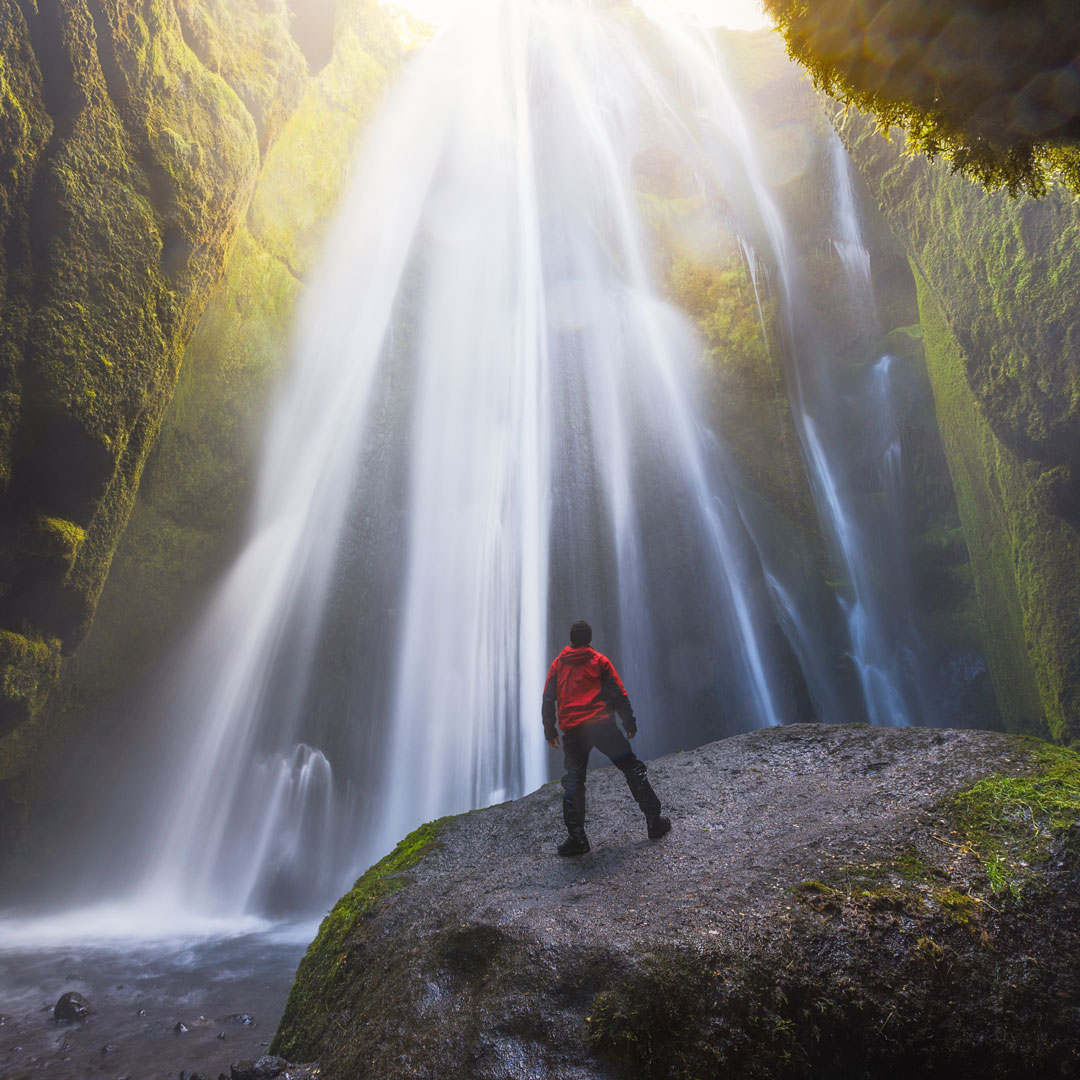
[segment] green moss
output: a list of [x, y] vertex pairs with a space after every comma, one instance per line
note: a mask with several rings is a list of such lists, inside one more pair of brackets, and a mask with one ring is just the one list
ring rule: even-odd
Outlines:
[[938, 903], [949, 921], [956, 925], [965, 926], [970, 924], [977, 911], [978, 903], [974, 897], [955, 888], [950, 888], [941, 891], [937, 896]]
[[0, 0], [0, 234], [5, 240], [0, 246], [0, 498], [7, 489], [12, 479], [14, 446], [17, 438], [21, 395], [20, 365], [28, 328], [28, 305], [23, 295], [29, 284], [27, 260], [30, 193], [53, 128], [42, 99], [42, 80], [23, 14], [15, 0]]
[[289, 31], [288, 14], [284, 5], [272, 5], [253, 0], [176, 0], [176, 8], [183, 30], [184, 39], [206, 69], [220, 76], [238, 96], [255, 122], [260, 148], [265, 151], [273, 142], [294, 111], [305, 89], [306, 61]]
[[[72, 3], [21, 6], [0, 0], [0, 223], [6, 230], [5, 255], [18, 255], [17, 275], [9, 267], [0, 326], [0, 494], [6, 496], [0, 540], [0, 626], [61, 642], [68, 653], [78, 645], [90, 625], [193, 331], [222, 272], [255, 188], [261, 154], [295, 108], [306, 80], [304, 60], [289, 35], [287, 9], [255, 0], [146, 0], [138, 5]], [[19, 707], [11, 716], [36, 728], [21, 735], [20, 768], [34, 759], [24, 749], [60, 747], [66, 724], [89, 719], [59, 705], [44, 719]], [[166, 521], [149, 531], [156, 559], [176, 564], [175, 541], [186, 554], [206, 550], [187, 521]], [[221, 63], [202, 62], [192, 47], [194, 22], [215, 39]], [[34, 48], [50, 51], [50, 81], [41, 87]], [[132, 633], [150, 628], [132, 612]], [[0, 756], [0, 770], [15, 769]]]
[[[46, 694], [59, 669], [59, 641], [28, 637], [21, 634], [0, 630], [0, 693], [7, 707], [5, 711], [10, 717], [13, 705], [17, 715], [28, 716], [33, 712], [40, 699]], [[14, 772], [10, 759], [4, 753], [0, 742], [0, 779], [8, 779]], [[16, 725], [9, 720], [6, 727], [0, 729], [0, 734]]]
[[327, 1028], [335, 1019], [344, 1001], [355, 988], [357, 974], [352, 952], [364, 935], [364, 924], [390, 897], [407, 883], [406, 871], [420, 860], [437, 840], [449, 818], [444, 818], [415, 829], [388, 855], [368, 870], [327, 915], [299, 967], [280, 1025], [269, 1051], [293, 1061], [310, 1061], [317, 1056]]
[[883, 132], [897, 126], [906, 131], [909, 152], [948, 158], [952, 169], [989, 187], [1041, 195], [1056, 178], [1080, 192], [1080, 153], [1072, 110], [1059, 104], [1052, 86], [1080, 47], [1075, 16], [1068, 0], [1041, 0], [1009, 7], [987, 0], [944, 6], [909, 0], [765, 0], [765, 7], [776, 18], [791, 56], [808, 69], [816, 85], [837, 99], [872, 114]]
[[923, 334], [921, 324], [916, 323], [910, 326], [898, 327], [889, 331], [882, 340], [880, 352], [908, 358], [916, 357], [921, 359], [924, 355], [923, 346]]
[[178, 383], [140, 487], [139, 497], [117, 551], [91, 633], [63, 688], [66, 714], [92, 724], [109, 693], [134, 682], [166, 652], [235, 548], [237, 523], [242, 521], [251, 495], [261, 425], [271, 388], [287, 357], [296, 303], [344, 189], [355, 143], [398, 60], [398, 50], [380, 9], [364, 7], [342, 24], [338, 46], [329, 65], [309, 85], [302, 100], [267, 152], [246, 221], [239, 230], [224, 276], [205, 309], [184, 356]]
[[912, 849], [899, 852], [891, 857], [871, 863], [848, 864], [838, 869], [832, 884], [819, 881], [803, 881], [794, 887], [793, 894], [800, 903], [829, 916], [843, 912], [858, 913], [871, 920], [878, 918], [888, 921], [900, 916], [919, 925], [944, 924], [951, 927], [964, 927], [978, 936], [982, 935], [981, 898], [960, 890], [947, 873]]
[[1080, 753], [1029, 739], [1029, 769], [1020, 775], [996, 774], [982, 779], [950, 799], [946, 809], [963, 836], [965, 845], [981, 862], [993, 891], [1019, 899], [1036, 876], [1035, 868], [1045, 863], [1061, 837], [1075, 830], [1080, 821]]

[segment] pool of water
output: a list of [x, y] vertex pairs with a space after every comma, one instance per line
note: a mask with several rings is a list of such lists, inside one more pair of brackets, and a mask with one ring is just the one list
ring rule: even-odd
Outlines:
[[[63, 1080], [128, 1077], [132, 1080], [175, 1080], [181, 1071], [201, 1070], [214, 1080], [234, 1062], [266, 1054], [284, 1006], [298, 963], [315, 932], [315, 924], [261, 925], [154, 939], [122, 936], [117, 927], [106, 937], [89, 932], [63, 940], [62, 926], [0, 920], [0, 1080], [47, 1077]], [[64, 1023], [54, 1020], [53, 1009], [60, 996], [70, 990], [83, 995], [93, 1012], [83, 1021]]]

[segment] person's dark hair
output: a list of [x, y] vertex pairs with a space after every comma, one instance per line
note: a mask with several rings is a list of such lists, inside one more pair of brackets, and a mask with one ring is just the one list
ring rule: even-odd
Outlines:
[[592, 628], [585, 620], [579, 620], [570, 627], [570, 642], [572, 646], [578, 648], [589, 645], [592, 639]]

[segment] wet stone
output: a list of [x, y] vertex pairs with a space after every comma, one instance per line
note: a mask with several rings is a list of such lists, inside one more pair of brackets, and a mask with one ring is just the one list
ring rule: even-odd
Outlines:
[[270, 1055], [266, 1055], [253, 1062], [245, 1061], [232, 1065], [231, 1080], [276, 1080], [288, 1067], [288, 1062], [284, 1059]]
[[60, 1022], [71, 1022], [85, 1019], [92, 1012], [89, 1003], [78, 992], [70, 991], [63, 994], [58, 1000], [53, 1008], [54, 1018]]

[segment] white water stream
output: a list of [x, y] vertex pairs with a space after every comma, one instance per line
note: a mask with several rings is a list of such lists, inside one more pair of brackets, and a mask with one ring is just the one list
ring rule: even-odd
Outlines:
[[[270, 422], [249, 542], [194, 635], [166, 701], [164, 725], [183, 730], [189, 751], [150, 830], [155, 854], [138, 889], [141, 902], [235, 911], [324, 899], [421, 821], [531, 791], [548, 776], [537, 711], [547, 663], [573, 617], [593, 618], [599, 646], [616, 654], [642, 720], [644, 745], [672, 747], [680, 710], [727, 712], [716, 734], [781, 722], [776, 659], [767, 643], [773, 616], [761, 570], [695, 405], [700, 346], [687, 320], [660, 297], [632, 187], [635, 157], [658, 142], [689, 151], [700, 141], [685, 107], [627, 22], [589, 4], [482, 0], [465, 6], [411, 65], [366, 141], [357, 178], [302, 316], [296, 358]], [[743, 138], [739, 116], [719, 70], [687, 36], [656, 34], [683, 67], [703, 76], [709, 129], [730, 141]], [[695, 642], [694, 696], [672, 701], [664, 675], [667, 643]], [[351, 711], [322, 717], [323, 679], [349, 682]]]

